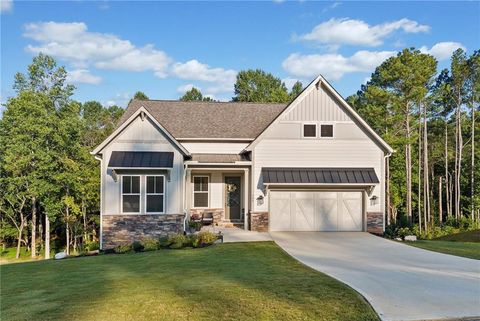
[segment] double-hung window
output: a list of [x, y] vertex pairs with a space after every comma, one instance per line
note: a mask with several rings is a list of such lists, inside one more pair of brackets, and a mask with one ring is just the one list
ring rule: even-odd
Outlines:
[[194, 207], [197, 208], [207, 208], [209, 205], [209, 177], [207, 176], [194, 176], [193, 178], [194, 188], [193, 195], [194, 201], [193, 199]]
[[162, 175], [155, 176], [146, 176], [146, 213], [164, 213], [164, 203], [165, 197], [164, 193], [165, 187], [165, 177]]
[[122, 176], [122, 213], [140, 213], [140, 176]]

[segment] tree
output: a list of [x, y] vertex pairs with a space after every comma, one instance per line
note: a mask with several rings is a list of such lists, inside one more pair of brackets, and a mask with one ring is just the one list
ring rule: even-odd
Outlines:
[[203, 96], [203, 95], [200, 90], [194, 87], [191, 88], [191, 89], [186, 92], [185, 93], [179, 100], [184, 101], [214, 101], [212, 98]]
[[300, 81], [296, 81], [292, 87], [292, 88], [289, 95], [290, 96], [290, 100], [293, 101], [303, 90], [303, 86], [301, 82]]
[[[436, 60], [431, 56], [414, 49], [404, 49], [403, 51], [385, 61], [376, 69], [367, 85], [363, 87], [356, 97], [348, 99], [356, 104], [360, 114], [366, 118], [369, 123], [378, 128], [385, 138], [398, 152], [392, 155], [391, 166], [398, 169], [399, 163], [399, 158], [403, 157], [404, 176], [398, 170], [392, 172], [392, 179], [405, 183], [405, 196], [400, 189], [400, 199], [405, 200], [405, 213], [410, 224], [412, 223], [412, 213], [413, 153], [412, 146], [414, 142], [418, 140], [414, 128], [419, 124], [416, 120], [419, 113], [419, 107], [426, 102], [426, 98], [429, 91], [429, 86], [432, 81], [436, 71]], [[393, 189], [396, 184], [392, 184]]]
[[57, 68], [57, 63], [52, 57], [40, 53], [38, 56], [34, 57], [32, 63], [27, 68], [28, 74], [18, 73], [15, 76], [13, 88], [19, 93], [25, 91], [30, 91], [47, 95], [54, 103], [61, 105], [66, 104], [72, 95], [75, 88], [74, 86], [66, 83], [67, 73], [63, 66]]
[[259, 69], [253, 70], [248, 70], [240, 71], [237, 75], [234, 90], [235, 95], [232, 101], [245, 102], [279, 103], [290, 102], [291, 98], [285, 85], [280, 79], [271, 74]]
[[137, 91], [134, 95], [134, 98], [132, 99], [141, 100], [149, 100], [149, 98], [146, 94], [141, 91]]

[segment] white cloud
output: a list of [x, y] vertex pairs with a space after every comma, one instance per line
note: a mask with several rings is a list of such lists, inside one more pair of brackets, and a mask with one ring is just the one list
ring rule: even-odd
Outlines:
[[132, 99], [132, 95], [126, 92], [122, 93], [118, 93], [112, 98], [104, 102], [104, 105], [109, 106], [109, 107], [115, 105], [122, 107], [124, 107], [128, 105], [128, 102]]
[[89, 70], [83, 69], [78, 69], [74, 70], [68, 71], [67, 78], [67, 82], [74, 84], [77, 83], [95, 84], [99, 84], [102, 80], [102, 78], [98, 76], [91, 74]]
[[298, 81], [301, 81], [299, 80], [300, 79], [287, 77], [283, 79], [282, 78], [282, 82], [284, 82], [288, 90], [291, 90], [294, 84]]
[[459, 48], [466, 50], [466, 47], [461, 44], [462, 43], [456, 42], [439, 42], [431, 47], [429, 50], [428, 47], [424, 46], [420, 48], [420, 52], [427, 53], [432, 55], [439, 60], [445, 60], [450, 58], [453, 52]]
[[195, 86], [192, 84], [184, 84], [186, 85], [182, 85], [178, 87], [177, 88], [177, 92], [182, 94], [185, 93], [190, 90], [194, 87], [200, 90], [200, 88], [196, 86]]
[[170, 73], [175, 76], [181, 79], [202, 81], [212, 84], [205, 88], [205, 94], [217, 94], [223, 92], [231, 92], [235, 83], [237, 72], [231, 69], [217, 68], [213, 68], [196, 60], [190, 60], [184, 63], [177, 63], [173, 64]]
[[429, 32], [430, 27], [426, 25], [421, 25], [417, 22], [404, 18], [399, 20], [371, 26], [367, 23], [361, 20], [357, 20], [346, 18], [339, 19], [333, 18], [318, 25], [309, 33], [304, 34], [297, 37], [299, 40], [310, 41], [324, 44], [337, 45], [347, 44], [352, 45], [377, 46], [382, 44], [384, 39], [395, 31], [400, 30], [409, 33]]
[[323, 13], [328, 12], [326, 11], [332, 10], [341, 5], [343, 3], [341, 2], [338, 1], [334, 2], [328, 6], [323, 9], [322, 12]]
[[38, 45], [28, 45], [27, 50], [36, 54], [40, 52], [71, 62], [74, 66], [81, 67], [86, 67], [93, 64], [96, 68], [132, 71], [141, 71], [152, 70], [158, 77], [164, 77], [166, 69], [171, 60], [164, 52], [156, 49], [151, 45], [147, 45], [143, 47], [136, 47], [129, 41], [110, 34], [89, 32], [85, 23], [80, 22], [68, 23], [46, 22], [32, 23], [26, 25], [24, 36], [38, 42]]
[[338, 80], [344, 75], [348, 73], [359, 72], [371, 72], [386, 59], [396, 54], [396, 51], [359, 51], [349, 57], [338, 54], [320, 54], [304, 55], [297, 53], [292, 54], [285, 59], [282, 63], [282, 67], [293, 76], [304, 78], [311, 78], [321, 74], [328, 79], [334, 80]]
[[10, 12], [12, 10], [13, 6], [13, 0], [0, 0], [0, 13], [6, 12]]

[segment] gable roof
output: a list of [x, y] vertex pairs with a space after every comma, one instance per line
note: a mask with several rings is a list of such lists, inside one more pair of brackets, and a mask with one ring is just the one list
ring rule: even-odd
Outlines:
[[239, 139], [252, 140], [256, 137], [286, 108], [287, 104], [257, 103], [217, 102], [179, 101], [163, 100], [132, 100], [121, 119], [119, 124], [123, 123], [140, 108], [144, 107], [149, 113], [158, 122], [176, 139], [198, 139], [202, 138], [213, 139]]
[[389, 154], [393, 153], [393, 148], [380, 137], [360, 116], [346, 101], [326, 80], [322, 75], [320, 75], [312, 81], [286, 108], [273, 119], [269, 125], [265, 127], [262, 131], [245, 149], [245, 151], [251, 151], [256, 144], [260, 141], [264, 133], [279, 119], [281, 115], [287, 113], [298, 105], [299, 102], [303, 100], [308, 93], [315, 89], [323, 88], [334, 96], [344, 109], [345, 111], [360, 128], [385, 152]]

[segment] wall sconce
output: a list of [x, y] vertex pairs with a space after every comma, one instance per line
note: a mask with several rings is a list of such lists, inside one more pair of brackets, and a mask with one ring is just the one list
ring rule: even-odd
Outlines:
[[258, 207], [259, 206], [263, 205], [264, 201], [264, 197], [265, 196], [261, 195], [256, 198], [257, 202]]
[[370, 205], [372, 205], [372, 206], [377, 204], [378, 197], [375, 195], [373, 195], [370, 199]]

